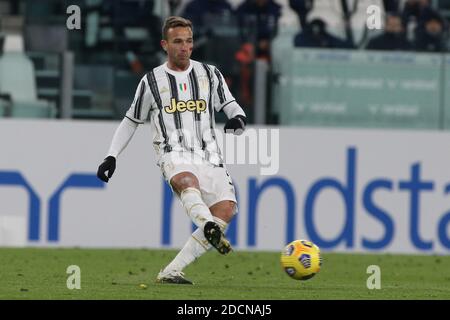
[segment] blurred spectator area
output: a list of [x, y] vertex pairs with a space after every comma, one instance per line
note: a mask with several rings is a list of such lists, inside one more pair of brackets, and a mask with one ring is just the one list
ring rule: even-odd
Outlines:
[[[297, 10], [298, 17], [303, 20], [302, 28], [297, 30], [298, 35], [304, 33], [311, 22], [316, 21], [323, 21], [328, 37], [342, 41], [357, 49], [364, 49], [372, 39], [378, 37], [385, 32], [386, 13], [402, 16], [403, 30], [400, 31], [411, 44], [411, 50], [420, 51], [447, 51], [449, 47], [448, 24], [450, 17], [450, 0], [338, 0], [334, 1], [322, 0], [289, 0], [292, 8]], [[431, 46], [420, 44], [423, 40], [423, 30], [428, 28], [424, 25], [433, 17], [438, 16], [442, 23], [442, 34], [439, 36], [444, 44]], [[380, 8], [381, 18], [381, 29], [367, 29], [367, 8], [373, 5]], [[437, 27], [432, 26], [427, 29], [436, 31]], [[308, 2], [310, 3], [309, 8], [304, 5]], [[327, 41], [327, 43], [334, 43], [337, 41]], [[433, 42], [433, 39], [427, 39], [428, 42]], [[429, 46], [430, 50], [422, 49]], [[380, 47], [393, 47], [382, 45]], [[315, 46], [319, 48], [328, 46]], [[437, 37], [434, 33], [432, 37]], [[441, 48], [436, 50], [436, 46]], [[319, 43], [323, 41], [314, 41]]]
[[[51, 102], [56, 106], [56, 117], [63, 117], [62, 81], [64, 77], [64, 53], [73, 52], [73, 65], [70, 98], [73, 118], [119, 119], [129, 107], [137, 84], [140, 78], [149, 70], [165, 61], [165, 56], [160, 47], [162, 21], [171, 14], [182, 14], [194, 1], [132, 0], [0, 0], [1, 24], [1, 35], [12, 32], [21, 34], [24, 41], [24, 53], [32, 63], [35, 80], [36, 91], [38, 98]], [[198, 15], [196, 10], [187, 12], [194, 13], [195, 50], [192, 58], [216, 65], [222, 71], [231, 90], [238, 100], [243, 100], [251, 119], [252, 115], [251, 105], [253, 101], [248, 97], [253, 94], [252, 76], [251, 71], [255, 48], [259, 50], [256, 41], [258, 31], [255, 24], [248, 25], [244, 31], [234, 11], [245, 1], [227, 0], [205, 0], [204, 3], [223, 2], [227, 8], [226, 12], [217, 12], [208, 8]], [[277, 18], [281, 25], [298, 25], [296, 14], [289, 7], [288, 1], [271, 0], [289, 13]], [[70, 5], [79, 6], [81, 13], [81, 29], [69, 30], [66, 25], [69, 15], [66, 11]], [[255, 42], [243, 48], [243, 33], [247, 36], [245, 42]], [[218, 114], [219, 121], [225, 120], [224, 114]], [[250, 0], [250, 4], [267, 2]], [[241, 69], [243, 63], [247, 64], [245, 70]], [[263, 11], [259, 17], [265, 18]], [[254, 17], [248, 16], [248, 21]]]
[[[35, 87], [38, 98], [53, 103], [56, 107], [56, 117], [62, 117], [62, 82], [64, 74], [64, 53], [73, 52], [73, 58], [71, 87], [72, 118], [114, 119], [121, 117], [130, 104], [137, 84], [141, 76], [148, 70], [161, 63], [159, 44], [161, 25], [161, 20], [153, 11], [154, 1], [122, 0], [107, 1], [89, 0], [42, 0], [38, 1], [28, 0], [16, 1], [0, 0], [0, 48], [3, 48], [3, 39], [12, 34], [20, 36], [24, 42], [23, 55], [31, 62], [35, 80]], [[81, 29], [68, 30], [66, 23], [68, 16], [66, 9], [71, 5], [78, 5], [81, 13]]]
[[[450, 17], [450, 0], [230, 0], [0, 0], [0, 48], [7, 34], [20, 34], [23, 40], [22, 62], [31, 61], [37, 100], [46, 101], [55, 106], [56, 118], [63, 115], [63, 83], [71, 83], [70, 100], [73, 107], [72, 117], [82, 119], [120, 119], [129, 106], [139, 79], [149, 70], [165, 61], [165, 55], [160, 48], [161, 26], [165, 18], [172, 14], [182, 15], [194, 21], [194, 52], [192, 58], [214, 64], [222, 71], [232, 92], [245, 109], [252, 123], [256, 93], [254, 84], [256, 59], [268, 61], [269, 67], [269, 79], [265, 94], [277, 96], [273, 87], [280, 78], [279, 61], [272, 56], [286, 57], [285, 52], [293, 49], [295, 44], [300, 47], [335, 49], [349, 48], [360, 49], [410, 50], [445, 52], [449, 49], [448, 24]], [[376, 38], [383, 39], [385, 22], [386, 11], [402, 16], [403, 30], [410, 46], [368, 46]], [[419, 21], [413, 21], [421, 15], [414, 6], [419, 2], [427, 5], [442, 18], [442, 26], [440, 21], [421, 26]], [[382, 14], [382, 30], [369, 30], [366, 26], [368, 5], [378, 5]], [[79, 30], [69, 30], [65, 25], [69, 15], [65, 10], [72, 5], [77, 5], [81, 11], [81, 25]], [[269, 102], [266, 107], [268, 114], [268, 123], [277, 123], [278, 110], [279, 106]], [[72, 78], [70, 82], [64, 77], [68, 59], [64, 58], [68, 52], [73, 54]], [[404, 23], [405, 10], [408, 6], [412, 23]], [[218, 113], [218, 121], [224, 121], [224, 115]]]

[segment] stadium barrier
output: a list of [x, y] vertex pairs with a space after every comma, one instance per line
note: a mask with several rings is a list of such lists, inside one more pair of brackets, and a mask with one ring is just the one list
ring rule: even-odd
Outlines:
[[[237, 250], [279, 250], [292, 239], [310, 239], [324, 250], [344, 252], [379, 252], [444, 254], [450, 251], [450, 147], [450, 133], [445, 131], [365, 130], [271, 127], [250, 127], [247, 136], [233, 138], [245, 143], [245, 150], [253, 150], [246, 160], [254, 164], [239, 164], [236, 160], [227, 166], [238, 192], [239, 211], [227, 234]], [[111, 181], [107, 185], [95, 178], [97, 167], [104, 157], [118, 122], [97, 122], [2, 119], [0, 123], [0, 246], [180, 248], [192, 231], [192, 224], [162, 178], [157, 166], [148, 125], [142, 126], [118, 161], [118, 167]], [[271, 144], [279, 146], [263, 151], [253, 149], [266, 143], [272, 132], [279, 141]], [[262, 169], [270, 164], [275, 168], [270, 175], [262, 174]], [[235, 157], [242, 156], [236, 148]]]
[[429, 53], [365, 51], [347, 50], [326, 50], [297, 48], [289, 50], [282, 50], [292, 43], [282, 38], [277, 40], [281, 47], [274, 51], [273, 71], [277, 80], [274, 86], [272, 104], [274, 113], [278, 114], [282, 125], [297, 125], [371, 128], [450, 129], [449, 97], [450, 90], [450, 55]]

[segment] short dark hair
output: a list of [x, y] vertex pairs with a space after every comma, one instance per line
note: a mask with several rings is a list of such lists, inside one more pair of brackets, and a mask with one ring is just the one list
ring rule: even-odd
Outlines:
[[162, 39], [167, 40], [167, 35], [168, 29], [178, 27], [187, 27], [191, 29], [193, 32], [193, 27], [191, 21], [182, 17], [176, 16], [169, 16], [165, 21], [162, 30]]

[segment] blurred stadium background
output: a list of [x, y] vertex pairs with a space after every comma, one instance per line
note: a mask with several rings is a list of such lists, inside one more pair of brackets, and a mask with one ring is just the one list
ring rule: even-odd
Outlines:
[[[178, 298], [403, 298], [450, 298], [449, 286], [450, 214], [450, 73], [449, 33], [450, 1], [444, 0], [129, 0], [0, 0], [0, 247], [32, 247], [28, 251], [0, 248], [0, 260], [9, 261], [0, 275], [5, 286], [0, 297], [24, 298], [27, 291], [22, 269], [42, 267], [51, 259], [62, 260], [44, 275], [48, 281], [65, 264], [77, 264], [80, 252], [75, 249], [73, 254], [54, 248], [91, 248], [160, 250], [181, 248], [193, 228], [179, 204], [172, 197], [157, 168], [147, 125], [139, 130], [118, 163], [118, 171], [107, 186], [95, 177], [97, 166], [104, 157], [115, 129], [129, 107], [140, 78], [150, 69], [166, 61], [159, 44], [162, 20], [171, 15], [181, 15], [194, 21], [194, 59], [218, 65], [257, 133], [259, 148], [246, 147], [259, 157], [253, 163], [228, 165], [238, 190], [239, 212], [228, 231], [229, 238], [246, 263], [223, 279], [228, 283], [236, 282], [236, 289], [214, 296], [215, 273], [203, 280], [213, 285], [199, 297], [186, 290]], [[335, 265], [324, 264], [329, 273], [317, 278], [319, 287], [307, 284], [309, 295], [299, 293], [285, 275], [269, 269], [278, 263], [278, 252], [291, 240], [305, 238], [317, 243]], [[120, 291], [149, 280], [176, 252], [151, 253], [160, 257], [146, 263], [140, 252], [116, 251], [100, 272], [113, 275], [100, 281], [103, 286], [122, 284]], [[387, 261], [389, 295], [367, 294], [365, 267]], [[249, 280], [249, 287], [265, 288], [264, 276], [275, 280], [267, 295], [238, 294], [240, 284]], [[368, 6], [374, 5], [381, 10], [381, 29], [367, 28]], [[38, 274], [34, 274], [35, 298], [52, 298], [50, 287], [43, 287]], [[108, 295], [99, 291], [81, 298], [136, 298], [141, 293]], [[80, 29], [67, 28], [75, 11], [66, 10], [74, 4], [80, 9]], [[140, 273], [120, 266], [121, 276], [115, 276], [110, 266], [128, 260]], [[77, 298], [66, 293], [64, 269], [56, 298]], [[163, 289], [148, 298], [170, 298], [172, 293]], [[272, 253], [271, 258], [251, 256], [244, 251]], [[335, 253], [378, 254], [346, 258]], [[56, 251], [39, 255], [36, 247], [48, 247]], [[207, 263], [233, 266], [220, 257]], [[21, 264], [21, 252], [37, 263]], [[407, 254], [424, 255], [423, 261], [403, 257]], [[261, 167], [277, 169], [269, 175], [261, 175]], [[348, 279], [359, 272], [363, 274], [345, 284], [335, 281]], [[217, 114], [218, 128], [225, 119], [224, 114]], [[262, 145], [271, 146], [270, 152], [261, 155]], [[198, 270], [210, 270], [201, 261]], [[343, 296], [340, 287], [351, 289]], [[275, 141], [267, 144], [263, 134]], [[89, 261], [89, 252], [79, 261]], [[278, 284], [291, 289], [279, 291]]]

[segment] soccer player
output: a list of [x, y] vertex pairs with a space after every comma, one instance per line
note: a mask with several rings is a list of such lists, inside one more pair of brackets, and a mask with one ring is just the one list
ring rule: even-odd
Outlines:
[[128, 144], [139, 124], [143, 124], [149, 114], [153, 137], [153, 145], [158, 157], [157, 164], [160, 168], [163, 176], [179, 199], [187, 213], [197, 228], [177, 255], [157, 276], [157, 283], [193, 284], [184, 277], [183, 269], [214, 246], [222, 255], [231, 252], [231, 245], [224, 235], [225, 229], [235, 214], [236, 210], [236, 200], [234, 186], [225, 166], [216, 138], [214, 112], [223, 111], [228, 118], [224, 128], [226, 133], [241, 134], [245, 128], [247, 122], [245, 113], [232, 96], [222, 75], [216, 67], [190, 59], [193, 48], [193, 27], [190, 21], [181, 17], [168, 17], [164, 23], [161, 44], [167, 55], [167, 61], [149, 72], [142, 78], [137, 88], [133, 102], [114, 134], [107, 156], [98, 169], [97, 176], [106, 183], [111, 178], [116, 167], [116, 159]]

